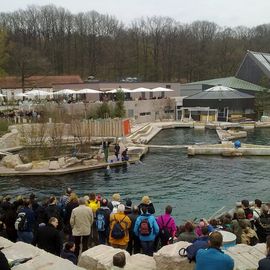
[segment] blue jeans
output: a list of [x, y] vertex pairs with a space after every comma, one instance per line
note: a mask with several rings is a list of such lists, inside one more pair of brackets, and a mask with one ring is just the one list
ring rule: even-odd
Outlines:
[[141, 241], [141, 245], [143, 254], [150, 256], [153, 256], [154, 248], [154, 240], [152, 241]]
[[33, 240], [33, 232], [21, 231], [17, 231], [18, 239], [18, 241], [21, 241], [26, 243], [31, 244]]

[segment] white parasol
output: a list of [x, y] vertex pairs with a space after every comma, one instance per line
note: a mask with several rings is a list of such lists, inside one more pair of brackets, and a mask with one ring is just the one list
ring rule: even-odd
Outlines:
[[97, 90], [91, 89], [83, 89], [76, 91], [76, 94], [99, 94], [103, 92]]
[[169, 92], [174, 91], [174, 90], [167, 88], [162, 87], [159, 87], [152, 89], [151, 92]]
[[62, 89], [64, 90], [60, 90], [56, 92], [53, 92], [53, 94], [58, 95], [65, 95], [76, 94], [76, 91], [69, 89]]
[[131, 90], [131, 93], [137, 93], [148, 92], [152, 92], [152, 90], [147, 88], [141, 87], [139, 88], [138, 88]]

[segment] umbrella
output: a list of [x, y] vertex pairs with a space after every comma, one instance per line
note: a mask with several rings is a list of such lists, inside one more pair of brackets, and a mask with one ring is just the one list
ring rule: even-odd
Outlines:
[[65, 95], [76, 94], [76, 91], [69, 89], [62, 89], [64, 90], [60, 90], [58, 91], [53, 93], [53, 94], [60, 95]]
[[109, 93], [118, 93], [116, 92], [121, 91], [125, 93], [131, 93], [132, 91], [128, 89], [124, 88], [116, 88], [118, 89], [114, 89], [106, 92]]
[[50, 92], [48, 92], [41, 90], [34, 89], [36, 90], [32, 90], [25, 93], [27, 96], [31, 96], [29, 95], [36, 96], [47, 96], [53, 94]]
[[82, 89], [77, 91], [76, 90], [76, 94], [91, 94], [98, 93], [99, 94], [103, 92], [97, 90], [91, 89]]
[[152, 92], [152, 90], [147, 88], [141, 87], [139, 88], [138, 88], [131, 90], [131, 93], [137, 93], [148, 92]]
[[162, 87], [158, 87], [153, 89], [152, 88], [151, 92], [169, 92], [174, 91], [174, 90]]
[[5, 94], [1, 94], [0, 92], [0, 97], [5, 97], [6, 95]]

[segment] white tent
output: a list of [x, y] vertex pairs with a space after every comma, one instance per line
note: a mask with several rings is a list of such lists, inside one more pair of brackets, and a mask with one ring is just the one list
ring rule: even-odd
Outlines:
[[151, 92], [170, 92], [174, 91], [174, 90], [162, 87], [158, 87], [153, 89], [152, 88]]
[[91, 89], [83, 89], [76, 91], [76, 94], [99, 94], [103, 92], [97, 90]]
[[60, 90], [56, 92], [53, 92], [53, 94], [58, 95], [65, 95], [76, 94], [76, 91], [69, 89], [62, 89], [64, 90]]
[[1, 94], [0, 92], [0, 97], [6, 97], [6, 95], [5, 94]]
[[118, 89], [114, 89], [106, 92], [107, 93], [118, 93], [116, 92], [121, 91], [125, 93], [131, 93], [132, 91], [132, 90], [124, 88], [116, 88]]
[[28, 95], [24, 93], [19, 93], [14, 95], [17, 97], [28, 97]]
[[48, 92], [41, 90], [34, 89], [34, 90], [29, 91], [25, 93], [27, 96], [45, 96], [52, 95], [52, 93], [50, 92]]
[[137, 88], [130, 91], [132, 93], [137, 93], [148, 92], [152, 92], [152, 90], [147, 88], [141, 87], [139, 88]]

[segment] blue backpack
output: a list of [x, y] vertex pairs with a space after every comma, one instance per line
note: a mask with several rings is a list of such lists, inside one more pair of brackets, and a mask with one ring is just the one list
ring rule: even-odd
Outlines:
[[123, 219], [119, 221], [115, 219], [114, 220], [115, 222], [112, 229], [111, 233], [111, 237], [115, 239], [122, 239], [125, 235], [125, 230], [121, 225], [121, 224], [125, 218], [125, 216]]
[[105, 231], [105, 217], [104, 213], [99, 212], [96, 217], [96, 223], [97, 231], [101, 231], [99, 232]]

